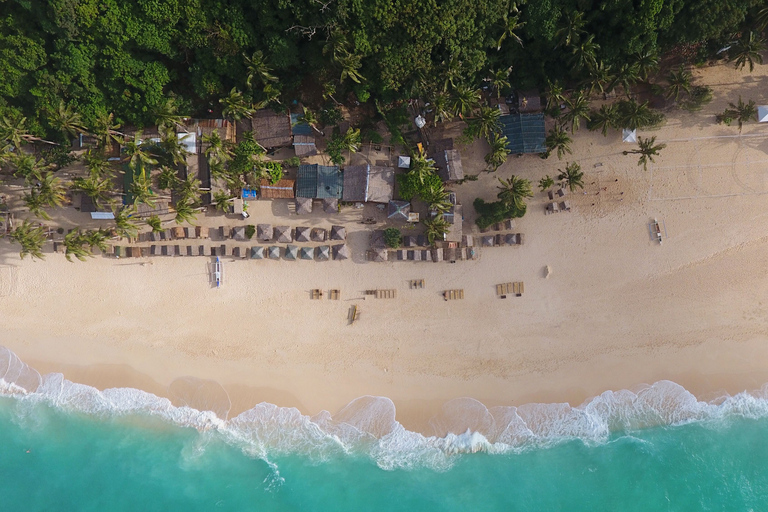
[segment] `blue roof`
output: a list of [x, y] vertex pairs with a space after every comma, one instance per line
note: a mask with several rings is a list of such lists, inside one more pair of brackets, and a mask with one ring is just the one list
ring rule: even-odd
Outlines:
[[298, 113], [291, 113], [291, 121], [292, 131], [293, 135], [312, 135], [312, 128], [308, 124], [299, 122], [299, 119], [302, 115]]
[[507, 146], [512, 154], [533, 153], [542, 153], [546, 152], [546, 131], [543, 113], [536, 113], [534, 114], [516, 114], [501, 116], [499, 119], [502, 126], [502, 134], [508, 138], [508, 142]]
[[296, 197], [315, 198], [332, 198], [341, 199], [343, 182], [342, 175], [338, 166], [323, 166], [316, 164], [306, 164], [299, 167], [297, 175], [297, 180]]

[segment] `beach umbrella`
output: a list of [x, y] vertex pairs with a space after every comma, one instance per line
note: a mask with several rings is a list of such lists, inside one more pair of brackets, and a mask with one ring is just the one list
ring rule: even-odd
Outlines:
[[768, 122], [768, 106], [758, 106], [758, 122], [765, 123], [763, 122]]
[[317, 242], [322, 242], [326, 240], [327, 236], [327, 232], [325, 229], [321, 228], [314, 228], [311, 232], [311, 237], [312, 241]]
[[386, 248], [372, 248], [371, 251], [371, 257], [372, 261], [377, 262], [384, 262], [388, 261], [388, 252]]
[[332, 246], [333, 260], [345, 260], [350, 258], [350, 252], [348, 246], [345, 244], [341, 244]]
[[315, 252], [315, 256], [318, 261], [325, 261], [329, 260], [330, 256], [330, 247], [326, 245], [317, 247]]
[[324, 212], [329, 213], [339, 213], [338, 198], [323, 198], [323, 206]]
[[262, 246], [255, 246], [251, 248], [251, 259], [264, 259], [264, 247]]
[[271, 224], [257, 224], [257, 239], [263, 241], [270, 241], [273, 237], [273, 229]]
[[330, 231], [330, 240], [346, 240], [346, 228], [338, 225], [333, 225]]
[[296, 209], [296, 213], [300, 215], [303, 214], [309, 214], [312, 212], [313, 202], [313, 198], [297, 197], [295, 200]]
[[310, 234], [311, 228], [307, 227], [295, 227], [295, 241], [301, 243], [310, 242]]
[[274, 235], [276, 242], [281, 243], [289, 243], [293, 241], [290, 227], [286, 226], [274, 226]]
[[485, 247], [492, 247], [494, 244], [494, 236], [484, 236], [482, 237], [481, 238], [481, 245]]
[[299, 255], [301, 259], [306, 260], [313, 260], [314, 258], [314, 252], [313, 248], [309, 247], [302, 247], [300, 250]]
[[285, 249], [284, 256], [283, 254], [284, 259], [289, 260], [295, 261], [297, 258], [298, 251], [298, 247], [294, 245], [287, 245]]
[[628, 129], [627, 130], [626, 128], [622, 130], [622, 141], [626, 143], [637, 143], [637, 131]]
[[278, 246], [270, 246], [267, 251], [268, 255], [269, 258], [272, 259], [276, 260], [280, 258], [280, 247]]
[[411, 158], [408, 156], [404, 156], [400, 155], [399, 157], [398, 155], [398, 168], [401, 168], [406, 169], [410, 168], [411, 162]]

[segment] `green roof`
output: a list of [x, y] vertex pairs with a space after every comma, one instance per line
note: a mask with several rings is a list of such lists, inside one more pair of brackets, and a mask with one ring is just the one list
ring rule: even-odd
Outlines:
[[544, 116], [541, 112], [534, 114], [513, 114], [500, 117], [500, 122], [502, 126], [502, 134], [508, 138], [508, 142], [507, 146], [512, 154], [533, 153], [542, 153], [546, 152], [546, 133], [544, 120]]
[[308, 198], [332, 198], [341, 199], [342, 195], [343, 178], [338, 166], [323, 166], [316, 164], [310, 165], [306, 164], [299, 167], [297, 175], [297, 187], [296, 196]]

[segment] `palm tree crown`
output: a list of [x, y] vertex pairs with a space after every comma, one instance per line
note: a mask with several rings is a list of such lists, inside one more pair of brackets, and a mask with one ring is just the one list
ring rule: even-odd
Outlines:
[[497, 195], [498, 198], [509, 206], [513, 206], [516, 210], [520, 211], [525, 209], [525, 199], [533, 196], [531, 184], [529, 180], [512, 175], [509, 179], [498, 178], [501, 185], [497, 187], [500, 191]]
[[575, 191], [576, 188], [583, 188], [583, 176], [584, 174], [581, 170], [580, 165], [575, 162], [566, 165], [565, 169], [559, 170], [558, 179], [563, 187], [568, 187], [571, 192]]

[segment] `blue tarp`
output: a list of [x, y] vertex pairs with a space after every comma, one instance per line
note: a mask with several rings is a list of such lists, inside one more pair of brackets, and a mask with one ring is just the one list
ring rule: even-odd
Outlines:
[[302, 114], [295, 113], [291, 113], [291, 119], [292, 131], [293, 135], [311, 135], [313, 129], [307, 124], [298, 121]]

